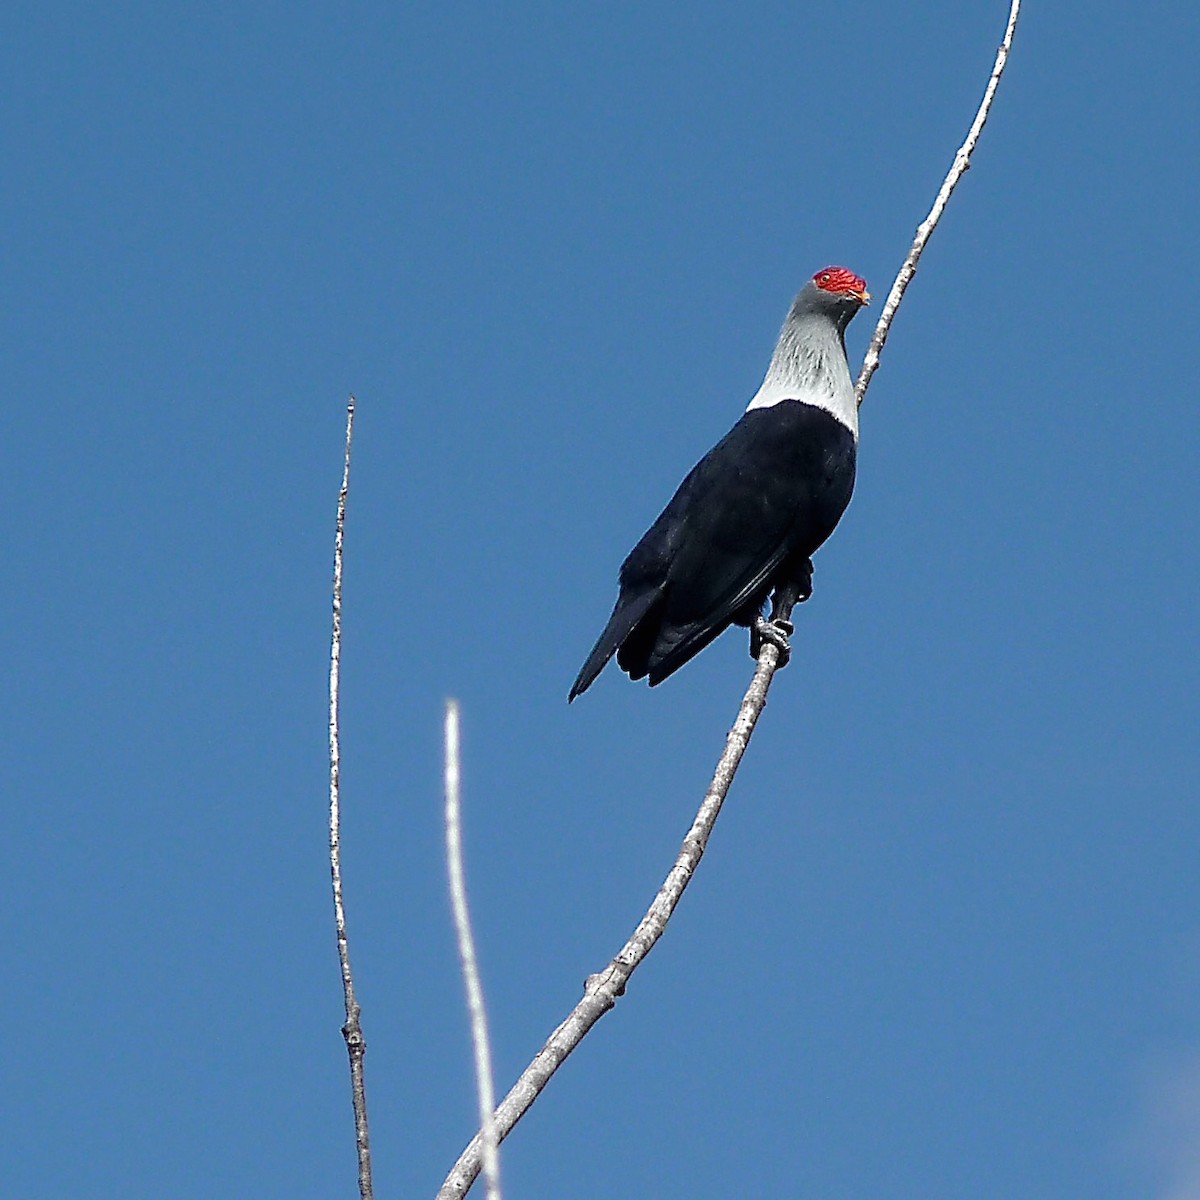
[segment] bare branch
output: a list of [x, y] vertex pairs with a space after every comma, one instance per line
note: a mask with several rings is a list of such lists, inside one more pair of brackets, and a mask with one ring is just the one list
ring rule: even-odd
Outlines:
[[858, 403], [860, 408], [874, 372], [878, 368], [883, 347], [887, 339], [892, 321], [908, 286], [916, 272], [918, 262], [930, 237], [940, 220], [949, 199], [962, 176], [970, 168], [970, 159], [986, 122], [1007, 61], [1020, 11], [1021, 0], [1012, 0], [1007, 24], [986, 89], [966, 138], [957, 152], [927, 217], [917, 228], [914, 240], [893, 284], [868, 347], [856, 387]]
[[[602, 971], [586, 979], [584, 996], [566, 1020], [557, 1028], [494, 1113], [498, 1140], [503, 1140], [536, 1099], [553, 1074], [597, 1021], [615, 1005], [631, 975], [658, 941], [702, 857], [714, 825], [766, 699], [767, 690], [778, 663], [779, 649], [765, 642], [760, 653], [756, 672], [746, 693], [707, 792], [675, 862], [651, 906], [621, 951]], [[461, 1200], [479, 1173], [482, 1153], [482, 1137], [478, 1133], [466, 1148], [437, 1195], [439, 1200]]]
[[343, 896], [340, 849], [340, 755], [339, 706], [344, 528], [349, 482], [355, 399], [352, 395], [348, 400], [343, 474], [337, 510], [334, 563], [332, 636], [329, 683], [330, 809], [329, 844], [337, 946], [344, 993], [346, 1019], [342, 1031], [348, 1050], [355, 1122], [360, 1194], [363, 1200], [373, 1200], [364, 1071], [365, 1044], [350, 963]]
[[501, 1200], [497, 1136], [494, 1117], [495, 1093], [486, 1010], [471, 925], [466, 890], [462, 847], [460, 785], [461, 775], [459, 706], [453, 698], [445, 703], [445, 822], [449, 885], [471, 1026], [481, 1125], [480, 1134], [483, 1171], [486, 1179], [488, 1200]]
[[[532, 1061], [496, 1111], [497, 1134], [503, 1140], [536, 1099], [552, 1075], [598, 1020], [616, 1004], [633, 972], [657, 942], [703, 854], [709, 836], [763, 707], [780, 657], [778, 648], [764, 639], [758, 655], [757, 666], [709, 788], [669, 875], [639, 926], [616, 958], [602, 971], [586, 980], [584, 997]], [[1008, 22], [985, 93], [965, 141], [959, 149], [929, 215], [919, 228], [886, 302], [868, 349], [856, 389], [860, 406], [877, 366], [890, 326], [923, 251], [969, 161], [989, 113], [1008, 56], [1020, 8], [1020, 0], [1012, 0]], [[439, 1200], [461, 1200], [480, 1172], [481, 1137], [477, 1134], [467, 1146], [437, 1194]], [[791, 608], [772, 615], [788, 621]]]

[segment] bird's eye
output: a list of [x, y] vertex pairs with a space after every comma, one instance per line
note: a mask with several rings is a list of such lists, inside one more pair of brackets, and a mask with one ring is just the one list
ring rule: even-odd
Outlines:
[[830, 281], [831, 277], [830, 273], [826, 272], [821, 275], [820, 280], [821, 283], [827, 283]]

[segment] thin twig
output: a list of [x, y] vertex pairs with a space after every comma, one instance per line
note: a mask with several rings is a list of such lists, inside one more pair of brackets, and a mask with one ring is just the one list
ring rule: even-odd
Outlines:
[[918, 262], [933, 231], [939, 222], [950, 197], [961, 178], [970, 167], [970, 159], [986, 122], [1007, 61], [1020, 11], [1021, 0], [1011, 0], [1009, 17], [986, 89], [966, 138], [957, 152], [926, 219], [918, 226], [913, 242], [892, 286], [869, 344], [856, 386], [858, 403], [860, 408], [873, 375], [878, 368], [883, 347], [887, 339], [893, 319], [908, 286], [916, 272]]
[[330, 809], [329, 844], [337, 946], [344, 993], [346, 1021], [342, 1028], [349, 1056], [358, 1161], [359, 1189], [362, 1200], [373, 1200], [369, 1138], [365, 1090], [364, 1063], [366, 1045], [361, 1026], [361, 1011], [356, 997], [349, 955], [343, 894], [340, 847], [340, 758], [339, 703], [344, 528], [348, 492], [355, 405], [355, 397], [348, 400], [343, 474], [337, 510], [334, 563], [332, 636], [329, 683]]
[[487, 1200], [501, 1200], [497, 1135], [494, 1118], [495, 1092], [486, 1010], [471, 925], [466, 890], [462, 845], [460, 783], [461, 778], [459, 705], [451, 698], [445, 707], [445, 820], [448, 874], [453, 913], [470, 1018], [481, 1125], [480, 1130], [483, 1170], [487, 1186]]
[[[587, 979], [584, 997], [532, 1061], [496, 1111], [497, 1134], [503, 1140], [536, 1099], [552, 1075], [598, 1020], [615, 1005], [632, 973], [656, 943], [699, 862], [730, 785], [764, 705], [778, 662], [778, 648], [764, 640], [759, 652], [755, 674], [744, 698], [712, 781], [675, 864], [643, 920], [620, 953], [602, 972]], [[963, 146], [959, 149], [928, 217], [920, 226], [889, 295], [869, 347], [856, 388], [860, 406], [878, 363], [892, 320], [916, 268], [916, 264], [942, 214], [952, 191], [966, 169], [991, 107], [1008, 56], [1020, 8], [1020, 0], [1012, 0], [1008, 22], [985, 93]], [[438, 1192], [438, 1200], [461, 1200], [480, 1172], [481, 1139], [478, 1133], [465, 1149]], [[777, 614], [786, 620], [790, 613]]]

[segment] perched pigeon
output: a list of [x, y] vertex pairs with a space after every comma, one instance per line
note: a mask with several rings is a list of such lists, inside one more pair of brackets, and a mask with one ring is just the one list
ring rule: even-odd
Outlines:
[[790, 605], [811, 595], [812, 555], [833, 531], [851, 498], [855, 477], [859, 414], [843, 338], [848, 324], [870, 298], [864, 280], [843, 267], [830, 267], [818, 272], [796, 297], [783, 327], [763, 383], [736, 425], [689, 473], [665, 509], [627, 557], [619, 573], [620, 592], [611, 617], [569, 692], [569, 701], [587, 690], [613, 655], [630, 678], [657, 685], [681, 667], [733, 623], [752, 628], [755, 638], [773, 641], [786, 656], [790, 624], [763, 620], [762, 608], [773, 591]]

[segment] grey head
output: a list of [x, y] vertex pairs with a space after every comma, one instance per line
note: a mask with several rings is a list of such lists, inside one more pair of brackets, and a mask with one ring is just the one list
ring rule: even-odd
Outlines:
[[788, 314], [762, 385], [751, 401], [747, 410], [770, 407], [785, 400], [796, 400], [826, 409], [858, 436], [857, 404], [845, 349], [844, 334], [851, 319], [870, 299], [865, 280], [845, 268], [831, 266], [817, 272], [797, 295]]
[[851, 320], [870, 299], [865, 280], [845, 267], [829, 266], [817, 272], [796, 297], [789, 315], [789, 321], [818, 314], [826, 317], [834, 323], [840, 335], [844, 334]]

